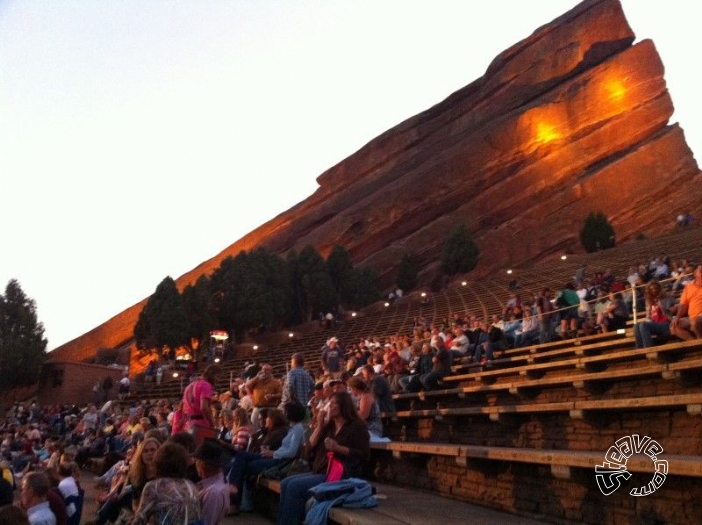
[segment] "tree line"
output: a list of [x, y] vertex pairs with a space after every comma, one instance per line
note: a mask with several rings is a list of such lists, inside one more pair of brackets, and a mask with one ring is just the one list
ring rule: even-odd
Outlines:
[[[290, 251], [285, 259], [262, 248], [227, 257], [211, 275], [201, 275], [194, 285], [187, 285], [180, 294], [172, 277], [166, 277], [158, 286], [139, 316], [133, 332], [137, 348], [143, 352], [184, 347], [194, 350], [207, 342], [210, 332], [216, 329], [225, 330], [240, 342], [248, 335], [308, 322], [329, 312], [340, 314], [345, 310], [359, 309], [381, 298], [377, 273], [371, 267], [354, 265], [348, 252], [342, 245], [335, 245], [325, 260], [313, 246], [307, 246], [299, 252]], [[442, 272], [449, 275], [471, 271], [477, 263], [479, 251], [465, 227], [459, 225], [447, 236], [442, 257]], [[416, 286], [421, 263], [417, 255], [408, 253], [399, 260], [395, 282], [407, 292]]]
[[[354, 266], [345, 247], [336, 245], [325, 260], [311, 245], [298, 252], [292, 251], [284, 259], [261, 248], [226, 258], [210, 276], [204, 275], [180, 293], [173, 278], [167, 277], [160, 283], [140, 314], [133, 331], [137, 346], [142, 351], [178, 348], [184, 346], [193, 349], [207, 341], [210, 331], [223, 328], [241, 339], [247, 334], [262, 330], [274, 330], [308, 321], [321, 312], [348, 309], [359, 309], [380, 298], [377, 274], [371, 267]], [[39, 378], [48, 342], [44, 336], [44, 325], [38, 320], [36, 302], [26, 295], [16, 279], [11, 279], [0, 297], [0, 396], [15, 387], [35, 384]], [[441, 256], [441, 273], [446, 276], [470, 272], [478, 262], [480, 251], [465, 226], [459, 224], [447, 236]], [[589, 252], [612, 247], [615, 243], [614, 229], [604, 213], [592, 212], [587, 217], [580, 232], [581, 245]], [[416, 287], [423, 262], [415, 253], [406, 253], [399, 260], [395, 278], [396, 285], [407, 292]]]
[[345, 308], [358, 309], [378, 299], [379, 295], [376, 272], [368, 267], [354, 266], [346, 249], [337, 244], [325, 260], [313, 246], [307, 246], [299, 252], [291, 251], [285, 259], [262, 248], [227, 257], [211, 275], [201, 275], [195, 284], [186, 286], [180, 294], [172, 277], [166, 277], [158, 286], [139, 315], [134, 331], [137, 348], [143, 351], [173, 349], [184, 346], [194, 350], [207, 342], [211, 330], [220, 329], [233, 334], [240, 341], [250, 334], [272, 330], [309, 321], [320, 313], [337, 312]]

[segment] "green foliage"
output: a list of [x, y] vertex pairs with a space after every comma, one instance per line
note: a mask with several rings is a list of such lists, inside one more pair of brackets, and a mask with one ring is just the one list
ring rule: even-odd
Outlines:
[[591, 212], [586, 219], [580, 233], [580, 240], [582, 245], [587, 252], [593, 252], [615, 246], [615, 232], [613, 227], [603, 212]]
[[212, 298], [211, 282], [209, 276], [201, 275], [194, 285], [187, 285], [183, 291], [182, 296], [187, 319], [187, 334], [189, 340], [196, 339], [199, 343], [198, 347], [202, 347], [208, 340], [210, 331], [218, 328]]
[[177, 289], [175, 281], [170, 277], [166, 277], [158, 286], [140, 314], [134, 330], [134, 335], [139, 349], [145, 350], [154, 348], [159, 351], [163, 348], [175, 349], [188, 343], [188, 327], [186, 311], [183, 300]]
[[47, 341], [44, 337], [44, 328], [42, 323], [38, 322], [35, 301], [26, 296], [17, 280], [12, 279], [7, 284], [4, 295], [0, 295], [0, 393], [5, 393], [16, 387], [32, 385], [38, 381], [42, 365], [46, 357]]
[[259, 248], [249, 254], [244, 271], [245, 281], [240, 288], [242, 293], [238, 299], [239, 314], [237, 327], [240, 333], [244, 333], [249, 330], [263, 328], [275, 328], [280, 324], [280, 320], [288, 317], [289, 307], [289, 294], [284, 261], [278, 256]]
[[249, 253], [242, 251], [234, 258], [228, 257], [213, 274], [212, 280], [213, 304], [220, 327], [240, 337], [252, 330], [277, 327], [289, 317], [290, 305], [290, 294], [285, 262], [279, 257], [261, 248]]
[[293, 318], [299, 321], [310, 321], [316, 312], [328, 312], [336, 306], [336, 296], [331, 278], [324, 260], [314, 247], [307, 246], [298, 254], [290, 253], [288, 259], [290, 282], [290, 287], [293, 293], [293, 303], [295, 308]]
[[337, 297], [337, 303], [346, 302], [352, 292], [350, 285], [351, 276], [353, 271], [353, 264], [347, 250], [342, 245], [335, 245], [327, 258], [326, 263], [332, 285]]
[[454, 228], [448, 237], [444, 245], [441, 264], [442, 270], [445, 275], [452, 275], [469, 272], [477, 265], [480, 253], [478, 248], [465, 226], [461, 225]]
[[[134, 328], [137, 347], [143, 350], [162, 347], [172, 341], [179, 341], [178, 346], [187, 345], [193, 340], [198, 340], [201, 345], [205, 344], [212, 329], [223, 329], [241, 341], [247, 334], [311, 320], [316, 313], [333, 311], [342, 301], [347, 307], [360, 308], [378, 299], [377, 275], [369, 268], [354, 268], [348, 253], [342, 246], [335, 246], [326, 262], [314, 247], [307, 246], [298, 254], [293, 250], [289, 252], [286, 260], [261, 248], [250, 252], [242, 251], [235, 257], [226, 257], [210, 277], [201, 276], [196, 283], [185, 287], [179, 303], [174, 282], [169, 278], [162, 283], [142, 311]], [[185, 320], [181, 331], [181, 311]]]
[[366, 267], [358, 267], [353, 269], [350, 279], [350, 288], [351, 292], [347, 300], [348, 307], [352, 309], [359, 309], [376, 301], [380, 298], [380, 291], [377, 284], [378, 280], [377, 274], [372, 268]]
[[396, 285], [405, 292], [413, 290], [416, 286], [418, 281], [418, 275], [420, 268], [418, 257], [412, 253], [405, 253], [402, 258], [399, 265], [396, 278]]

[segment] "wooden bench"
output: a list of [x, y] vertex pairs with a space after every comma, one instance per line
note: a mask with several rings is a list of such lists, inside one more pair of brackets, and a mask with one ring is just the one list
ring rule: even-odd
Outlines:
[[477, 373], [487, 370], [498, 368], [504, 370], [510, 367], [523, 366], [545, 361], [552, 361], [569, 356], [581, 357], [600, 354], [605, 351], [621, 348], [633, 347], [635, 342], [633, 337], [626, 337], [622, 336], [584, 345], [571, 342], [566, 346], [547, 351], [541, 351], [540, 347], [529, 347], [527, 352], [520, 355], [497, 359], [488, 365], [480, 363], [473, 363], [451, 368], [456, 371], [468, 372], [472, 370]]
[[[370, 509], [355, 509], [335, 507], [330, 510], [328, 522], [340, 525], [407, 525], [419, 523], [435, 523], [437, 509], [441, 509], [441, 520], [443, 524], [462, 525], [467, 522], [496, 523], [510, 525], [538, 523], [518, 516], [443, 497], [428, 492], [371, 482], [377, 492], [378, 507]], [[261, 479], [258, 485], [277, 495], [280, 495], [280, 481]]]
[[[604, 463], [606, 451], [577, 451], [500, 447], [412, 442], [392, 442], [388, 443], [371, 443], [371, 449], [391, 452], [395, 458], [400, 458], [406, 454], [437, 455], [454, 457], [457, 465], [466, 466], [470, 460], [502, 461], [550, 465], [552, 474], [556, 477], [567, 479], [571, 477], [571, 468], [595, 470], [596, 465]], [[668, 475], [675, 475], [702, 478], [702, 459], [698, 456], [666, 455], [660, 457], [668, 462]], [[648, 456], [636, 453], [628, 459], [627, 468], [630, 472], [636, 472], [654, 474], [655, 466]]]
[[[585, 336], [574, 339], [568, 339], [533, 345], [517, 348], [513, 348], [500, 352], [498, 349], [497, 353], [500, 353], [500, 358], [494, 360], [493, 363], [495, 365], [526, 360], [530, 362], [534, 359], [546, 358], [573, 353], [578, 354], [590, 346], [626, 338], [627, 336], [626, 331], [615, 331], [602, 334], [598, 334], [590, 336]], [[461, 362], [452, 366], [452, 371], [457, 372], [475, 367], [479, 367], [480, 363], [467, 362], [467, 358], [462, 358]], [[593, 349], [597, 349], [597, 346], [592, 346]], [[633, 338], [628, 339], [633, 343]], [[607, 344], [601, 347], [606, 348]]]
[[[536, 379], [532, 379], [525, 376], [519, 380], [489, 384], [477, 384], [456, 388], [426, 391], [415, 393], [396, 394], [392, 397], [397, 400], [426, 401], [431, 398], [455, 396], [462, 398], [472, 395], [477, 395], [495, 393], [506, 391], [513, 395], [525, 396], [530, 397], [544, 388], [557, 387], [570, 384], [574, 388], [589, 390], [596, 385], [615, 381], [660, 376], [665, 380], [684, 379], [689, 376], [694, 377], [702, 368], [702, 356], [688, 360], [674, 363], [653, 363], [613, 370], [606, 370], [602, 372], [594, 372], [567, 374], [562, 374]], [[383, 417], [394, 417], [396, 413], [382, 413]]]
[[505, 422], [505, 416], [522, 414], [527, 415], [542, 413], [567, 412], [573, 419], [582, 419], [590, 412], [612, 410], [618, 410], [674, 408], [684, 406], [689, 414], [698, 415], [702, 413], [702, 393], [667, 395], [633, 398], [571, 401], [551, 403], [530, 403], [492, 406], [477, 406], [454, 408], [440, 408], [424, 410], [397, 411], [395, 417], [404, 418], [433, 417], [439, 419], [445, 416], [469, 416], [486, 415], [493, 421]]
[[516, 374], [534, 378], [542, 377], [546, 372], [568, 368], [597, 371], [596, 369], [618, 361], [633, 361], [643, 358], [653, 361], [659, 362], [673, 359], [676, 354], [680, 354], [702, 348], [700, 341], [694, 340], [690, 341], [676, 342], [654, 347], [639, 349], [630, 349], [598, 355], [551, 361], [544, 363], [538, 363], [498, 370], [482, 371], [470, 374], [466, 374], [444, 377], [443, 382], [457, 382], [469, 380], [488, 382], [493, 382], [502, 377]]

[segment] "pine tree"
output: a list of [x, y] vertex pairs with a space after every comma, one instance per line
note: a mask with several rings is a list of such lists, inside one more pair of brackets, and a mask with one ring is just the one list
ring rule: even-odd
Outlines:
[[179, 347], [188, 344], [188, 328], [186, 311], [182, 297], [177, 289], [175, 281], [170, 277], [166, 277], [158, 286], [139, 316], [134, 332], [138, 348], [143, 350], [150, 349], [155, 349], [160, 352], [164, 347], [174, 351]]
[[591, 212], [586, 219], [580, 233], [580, 242], [587, 252], [593, 252], [612, 247], [615, 245], [615, 232], [613, 227], [603, 212]]
[[445, 243], [442, 256], [442, 269], [444, 274], [449, 276], [470, 271], [476, 266], [479, 258], [479, 250], [465, 226], [461, 225], [454, 228], [448, 237]]
[[46, 354], [47, 341], [44, 337], [44, 325], [38, 321], [35, 301], [26, 296], [17, 280], [12, 279], [7, 284], [4, 295], [0, 295], [0, 393], [6, 392], [15, 387], [31, 385], [37, 383]]
[[416, 287], [418, 280], [418, 275], [420, 267], [418, 257], [412, 253], [405, 253], [402, 258], [399, 265], [396, 280], [396, 285], [405, 292], [410, 291]]

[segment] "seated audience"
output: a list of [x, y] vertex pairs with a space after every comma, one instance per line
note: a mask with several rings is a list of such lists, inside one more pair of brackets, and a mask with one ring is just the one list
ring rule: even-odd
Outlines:
[[217, 525], [225, 516], [230, 506], [230, 492], [228, 483], [224, 479], [222, 473], [223, 464], [227, 462], [225, 452], [216, 440], [206, 438], [195, 451], [193, 455], [201, 481], [197, 485], [201, 507], [201, 515], [204, 525]]
[[47, 494], [50, 488], [50, 482], [48, 477], [44, 472], [34, 471], [28, 473], [23, 477], [20, 498], [20, 506], [27, 512], [28, 520], [31, 525], [56, 525], [56, 517], [50, 509], [49, 503], [47, 499]]
[[[425, 390], [434, 390], [439, 388], [439, 383], [443, 377], [451, 373], [451, 368], [452, 358], [451, 354], [440, 339], [438, 342], [438, 351], [432, 358], [432, 370], [428, 373], [421, 376], [420, 381]], [[390, 411], [395, 412], [393, 405], [393, 410]]]
[[702, 264], [695, 267], [694, 274], [694, 280], [686, 285], [683, 290], [675, 318], [672, 320], [670, 328], [672, 333], [681, 339], [686, 340], [698, 339], [702, 338]]
[[538, 318], [532, 315], [531, 308], [528, 307], [524, 309], [524, 318], [523, 316], [521, 327], [515, 331], [515, 338], [514, 347], [517, 348], [527, 346], [532, 344], [538, 340], [540, 333], [540, 327]]
[[652, 281], [646, 287], [645, 293], [646, 307], [646, 320], [638, 323], [634, 326], [634, 333], [637, 348], [647, 348], [653, 346], [653, 336], [664, 337], [670, 335], [670, 308], [672, 302], [665, 293], [658, 281]]
[[377, 438], [382, 437], [383, 429], [379, 406], [368, 385], [364, 380], [359, 377], [353, 377], [348, 381], [348, 386], [354, 400], [354, 404], [359, 416], [366, 424], [371, 437]]
[[282, 480], [277, 524], [282, 525], [295, 525], [303, 523], [307, 491], [311, 488], [325, 481], [329, 455], [338, 458], [343, 464], [345, 477], [361, 477], [363, 464], [367, 461], [370, 455], [369, 436], [366, 425], [357, 414], [350, 395], [346, 393], [334, 393], [329, 407], [331, 420], [324, 426], [320, 420], [308, 441], [312, 459], [312, 469], [310, 473], [290, 476]]
[[609, 292], [608, 299], [604, 314], [603, 332], [619, 330], [625, 328], [629, 315], [628, 310], [621, 297], [621, 293]]
[[131, 525], [140, 525], [148, 523], [173, 524], [189, 524], [201, 519], [201, 509], [198, 490], [193, 483], [185, 478], [188, 461], [188, 454], [184, 447], [168, 441], [157, 450], [153, 461], [155, 474], [155, 478], [144, 485], [136, 512]]

